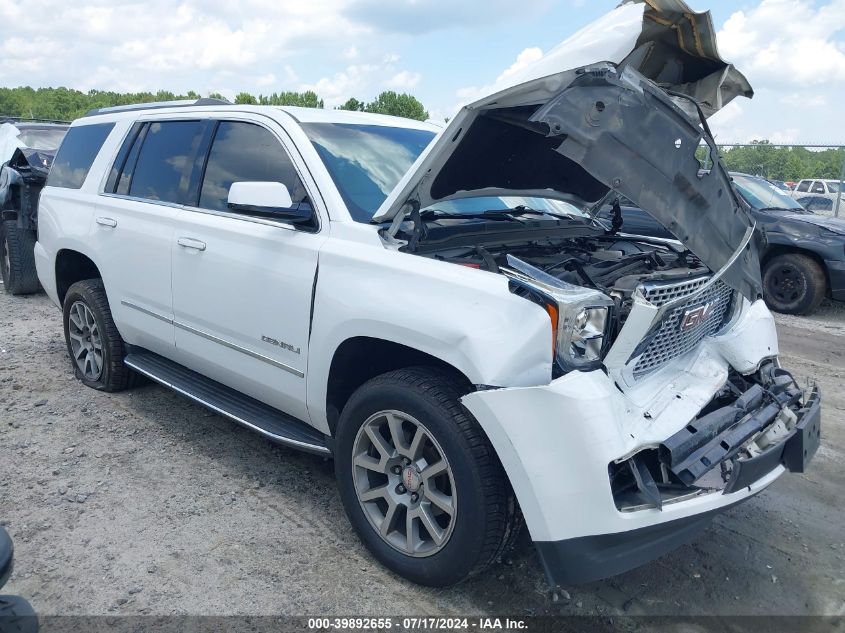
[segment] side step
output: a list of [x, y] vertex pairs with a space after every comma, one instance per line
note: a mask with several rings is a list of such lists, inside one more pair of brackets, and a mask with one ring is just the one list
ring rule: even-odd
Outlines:
[[123, 361], [128, 367], [216, 412], [233, 420], [275, 441], [305, 451], [322, 455], [331, 454], [324, 435], [306, 423], [226, 386], [152, 352], [134, 347]]

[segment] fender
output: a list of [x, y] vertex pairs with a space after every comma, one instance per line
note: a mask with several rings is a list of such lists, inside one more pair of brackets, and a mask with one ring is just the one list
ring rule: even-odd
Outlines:
[[363, 244], [330, 239], [321, 251], [319, 276], [315, 293], [307, 379], [307, 403], [314, 425], [327, 432], [326, 409], [327, 384], [334, 354], [343, 342], [354, 337], [375, 338], [407, 346], [434, 357], [456, 368], [474, 384], [502, 387], [548, 384], [551, 380], [552, 358], [551, 326], [548, 315], [538, 306], [510, 293], [506, 279], [500, 275], [385, 249], [381, 244]]

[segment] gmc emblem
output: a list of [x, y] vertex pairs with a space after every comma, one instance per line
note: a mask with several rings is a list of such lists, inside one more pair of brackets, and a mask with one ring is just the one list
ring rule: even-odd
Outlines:
[[704, 323], [711, 313], [713, 308], [713, 303], [708, 303], [688, 310], [684, 313], [680, 323], [680, 331], [686, 331], [692, 329]]

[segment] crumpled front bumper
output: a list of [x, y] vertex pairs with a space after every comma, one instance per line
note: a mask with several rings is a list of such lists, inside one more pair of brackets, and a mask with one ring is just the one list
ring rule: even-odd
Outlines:
[[[617, 505], [609, 474], [609, 465], [624, 462], [642, 450], [655, 449], [694, 420], [728, 381], [730, 371], [751, 374], [765, 361], [778, 355], [774, 320], [760, 300], [749, 307], [726, 334], [705, 340], [695, 351], [676, 360], [623, 393], [604, 372], [573, 372], [542, 387], [484, 390], [465, 395], [463, 402], [487, 433], [509, 477], [551, 584], [590, 581], [626, 571], [673, 549], [701, 531], [712, 516], [758, 493], [785, 472], [784, 453], [792, 440], [785, 441], [780, 450], [741, 468], [742, 486], [708, 490], [654, 507], [621, 511]], [[818, 433], [819, 402], [817, 396], [801, 414], [800, 422], [815, 420], [814, 430]]]

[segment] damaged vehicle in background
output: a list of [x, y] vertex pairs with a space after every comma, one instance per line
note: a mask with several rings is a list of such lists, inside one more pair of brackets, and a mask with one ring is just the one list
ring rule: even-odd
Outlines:
[[[814, 312], [826, 296], [839, 301], [845, 300], [845, 220], [817, 214], [805, 208], [780, 189], [761, 177], [738, 173], [730, 173], [733, 184], [766, 238], [766, 246], [761, 258], [761, 269], [764, 299], [770, 308], [781, 313], [806, 315]], [[611, 227], [615, 213], [621, 212], [615, 232], [671, 239], [676, 237], [649, 214], [621, 197], [618, 212], [614, 202], [603, 207], [597, 217]]]
[[39, 195], [45, 183], [53, 158], [68, 128], [68, 124], [48, 121], [0, 119], [0, 223], [0, 273], [6, 293], [15, 295], [36, 293], [40, 290], [33, 253], [37, 232], [37, 210]]
[[[41, 285], [62, 311], [69, 356], [79, 378], [91, 388], [114, 392], [129, 386], [131, 368], [283, 444], [333, 457], [341, 501], [362, 542], [391, 570], [421, 584], [447, 586], [489, 567], [514, 541], [525, 521], [551, 584], [595, 580], [638, 566], [697, 535], [714, 515], [755, 495], [787, 471], [803, 472], [820, 444], [820, 401], [816, 388], [802, 389], [779, 364], [774, 320], [763, 302], [756, 229], [719, 160], [705, 118], [737, 96], [753, 94], [745, 78], [717, 54], [712, 20], [676, 0], [625, 3], [460, 111], [445, 128], [367, 113], [196, 103], [95, 111], [72, 125], [42, 193], [36, 259]], [[590, 218], [596, 206], [613, 195], [624, 195], [669, 226], [680, 242], [612, 234]], [[702, 140], [711, 148], [716, 168], [701, 176], [695, 154]]]

